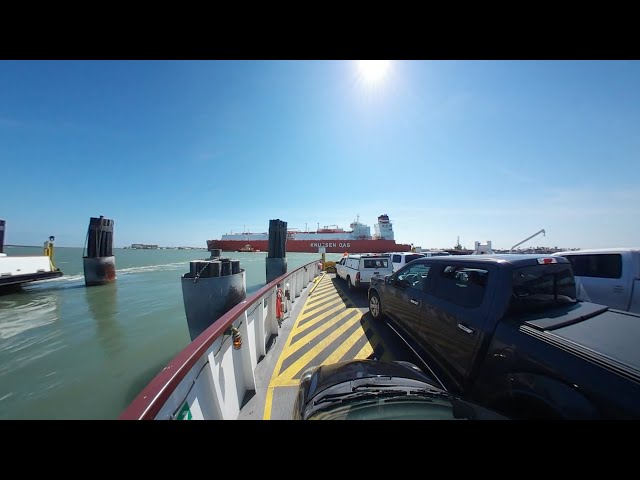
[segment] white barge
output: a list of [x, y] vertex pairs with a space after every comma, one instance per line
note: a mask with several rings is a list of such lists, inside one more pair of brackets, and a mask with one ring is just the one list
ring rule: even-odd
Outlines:
[[44, 242], [44, 251], [43, 255], [34, 255], [10, 256], [4, 253], [4, 237], [5, 221], [0, 219], [0, 288], [11, 286], [17, 286], [25, 283], [59, 277], [64, 273], [53, 264], [53, 245], [54, 237], [50, 236], [48, 241]]

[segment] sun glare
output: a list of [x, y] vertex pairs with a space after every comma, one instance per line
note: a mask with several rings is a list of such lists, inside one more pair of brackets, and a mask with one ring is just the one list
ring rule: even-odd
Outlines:
[[380, 83], [386, 76], [389, 70], [391, 61], [387, 60], [359, 60], [358, 65], [359, 73], [364, 82], [369, 85], [375, 85]]

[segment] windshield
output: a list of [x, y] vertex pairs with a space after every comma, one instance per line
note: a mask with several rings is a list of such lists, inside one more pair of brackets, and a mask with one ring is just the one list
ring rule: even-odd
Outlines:
[[422, 397], [414, 395], [388, 398], [365, 398], [353, 403], [343, 404], [315, 412], [307, 419], [312, 420], [469, 420], [502, 419], [504, 418], [487, 410], [456, 399]]

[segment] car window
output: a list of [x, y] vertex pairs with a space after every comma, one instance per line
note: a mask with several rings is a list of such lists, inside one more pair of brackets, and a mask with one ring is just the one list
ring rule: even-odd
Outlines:
[[392, 262], [395, 263], [400, 263], [401, 261], [400, 255], [393, 255], [393, 259]]
[[436, 277], [435, 285], [433, 295], [463, 307], [472, 308], [477, 307], [481, 305], [484, 297], [488, 279], [489, 272], [487, 270], [461, 265], [447, 265], [439, 271]]
[[613, 278], [621, 278], [622, 274], [622, 259], [620, 254], [594, 254], [590, 255], [584, 254], [579, 255], [564, 255], [572, 264], [574, 275], [588, 277]]
[[427, 283], [428, 275], [430, 268], [428, 265], [422, 264], [413, 265], [408, 268], [401, 271], [396, 277], [400, 284], [407, 287], [420, 290], [424, 290]]
[[509, 314], [516, 314], [529, 313], [554, 308], [562, 304], [576, 303], [576, 289], [574, 277], [568, 264], [551, 264], [522, 267], [514, 270], [512, 276], [512, 293], [509, 308]]
[[364, 262], [364, 268], [388, 268], [388, 258], [380, 258], [376, 259], [365, 259]]

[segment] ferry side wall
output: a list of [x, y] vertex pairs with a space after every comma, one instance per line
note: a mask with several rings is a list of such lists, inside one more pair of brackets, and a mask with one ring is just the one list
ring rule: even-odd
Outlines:
[[[275, 304], [278, 283], [289, 283], [292, 304], [321, 272], [317, 260], [279, 277], [234, 307], [217, 320], [175, 357], [142, 391], [121, 415], [120, 419], [160, 420], [169, 419], [237, 419], [246, 395], [256, 390], [255, 368], [260, 360], [270, 353], [268, 349], [273, 336], [277, 336], [279, 331], [276, 317]], [[234, 349], [232, 326], [241, 334], [241, 348]]]

